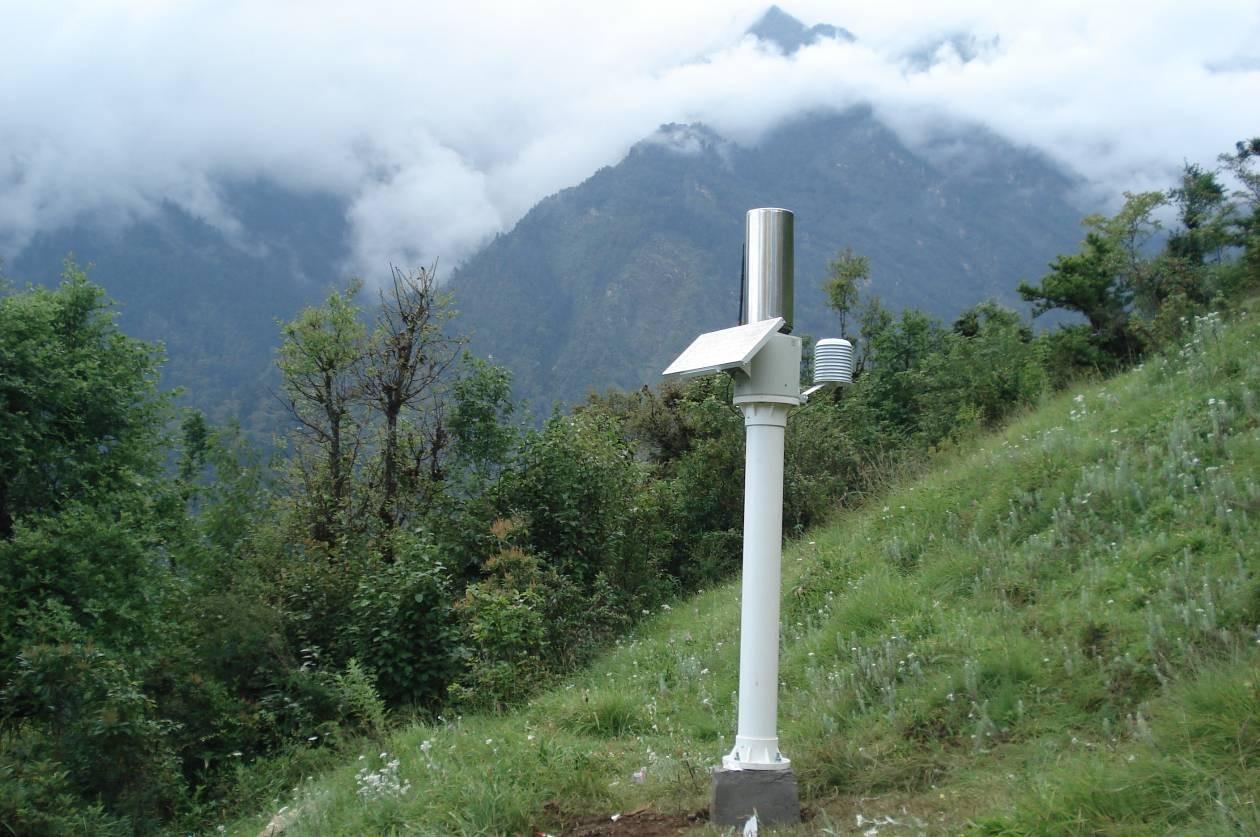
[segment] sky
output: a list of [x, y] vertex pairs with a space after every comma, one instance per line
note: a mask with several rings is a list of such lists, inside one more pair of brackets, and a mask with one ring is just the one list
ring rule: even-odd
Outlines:
[[[735, 141], [754, 145], [768, 130], [802, 112], [868, 103], [910, 145], [922, 145], [938, 132], [976, 124], [1044, 153], [1081, 176], [1093, 201], [1117, 200], [1122, 190], [1165, 189], [1186, 161], [1210, 165], [1237, 140], [1260, 134], [1260, 3], [1255, 0], [1046, 0], [1039, 4], [989, 0], [856, 2], [785, 0], [778, 5], [808, 25], [825, 22], [849, 29], [858, 41], [819, 43], [787, 57], [742, 35], [770, 4], [748, 0], [637, 0], [633, 3], [483, 0], [401, 2], [128, 0], [117, 2], [0, 0], [0, 256], [13, 257], [34, 233], [89, 218], [117, 224], [148, 216], [169, 201], [243, 240], [250, 238], [221, 197], [223, 183], [263, 177], [295, 190], [333, 193], [345, 201], [354, 242], [353, 270], [375, 276], [387, 263], [456, 265], [497, 233], [509, 230], [537, 201], [619, 161], [633, 144], [668, 122], [705, 122]], [[934, 51], [931, 66], [912, 65], [905, 56], [954, 35], [966, 35], [976, 55], [967, 60], [948, 44]]]

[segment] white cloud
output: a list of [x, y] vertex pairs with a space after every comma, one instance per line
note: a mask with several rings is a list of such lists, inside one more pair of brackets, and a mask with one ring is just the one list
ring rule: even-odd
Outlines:
[[[452, 264], [513, 223], [539, 199], [615, 161], [662, 122], [706, 121], [733, 139], [753, 143], [768, 127], [806, 108], [840, 108], [865, 99], [910, 141], [945, 120], [973, 121], [1070, 165], [1104, 190], [1164, 187], [1185, 159], [1207, 163], [1236, 140], [1260, 132], [1253, 103], [1260, 100], [1260, 7], [1252, 0], [1113, 2], [1065, 0], [1040, 5], [962, 0], [947, 4], [890, 0], [877, 4], [801, 0], [782, 4], [804, 21], [843, 25], [860, 38], [854, 45], [821, 44], [784, 58], [739, 37], [764, 8], [763, 2], [515, 3], [473, 0], [457, 4], [419, 3], [91, 2], [44, 4], [0, 0], [7, 37], [0, 88], [0, 250], [12, 252], [35, 231], [90, 213], [116, 219], [142, 216], [169, 199], [231, 232], [234, 223], [214, 191], [223, 178], [268, 175], [293, 188], [326, 190], [345, 197], [358, 251], [355, 267], [378, 275], [386, 262]], [[915, 71], [903, 58], [908, 52], [964, 32], [975, 35], [980, 54], [969, 63], [944, 47], [930, 71]]]

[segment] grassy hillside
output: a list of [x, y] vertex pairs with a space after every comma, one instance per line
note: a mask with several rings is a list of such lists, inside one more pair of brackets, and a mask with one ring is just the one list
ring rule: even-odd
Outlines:
[[[845, 514], [786, 549], [780, 724], [783, 750], [794, 762], [811, 817], [800, 833], [959, 833], [1260, 834], [1260, 559], [1255, 521], [1260, 513], [1260, 316], [1256, 306], [1227, 328], [1215, 316], [1202, 319], [1185, 345], [1123, 377], [1069, 391], [1001, 432], [942, 455], [931, 474], [904, 483], [861, 512]], [[350, 763], [280, 793], [266, 813], [228, 826], [229, 833], [257, 834], [278, 810], [287, 834], [602, 832], [689, 824], [685, 815], [706, 805], [708, 769], [733, 742], [739, 584], [729, 584], [659, 613], [592, 668], [510, 715], [449, 719], [399, 732]]]

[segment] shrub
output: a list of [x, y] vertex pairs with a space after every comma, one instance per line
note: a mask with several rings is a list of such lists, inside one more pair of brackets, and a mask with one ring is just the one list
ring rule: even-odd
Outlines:
[[491, 582], [470, 585], [457, 606], [468, 648], [468, 668], [449, 692], [457, 704], [473, 708], [499, 709], [525, 699], [536, 686], [544, 671], [542, 656], [547, 636], [538, 594], [534, 589], [518, 590], [503, 588]]
[[78, 796], [65, 767], [47, 757], [48, 742], [28, 725], [0, 735], [0, 832], [31, 837], [51, 837], [68, 834], [89, 834], [104, 837], [131, 835], [134, 830], [127, 820], [112, 816], [99, 804], [88, 803]]
[[399, 538], [393, 563], [378, 562], [366, 568], [356, 587], [350, 606], [347, 646], [355, 659], [375, 674], [379, 694], [390, 703], [432, 704], [443, 696], [454, 673], [458, 634], [451, 605], [452, 595], [446, 569], [437, 560], [430, 545], [414, 539]]
[[99, 800], [110, 814], [130, 818], [137, 829], [170, 815], [182, 794], [182, 785], [169, 737], [173, 725], [157, 717], [155, 702], [143, 692], [140, 680], [122, 660], [89, 639], [70, 619], [65, 608], [55, 608], [28, 626], [28, 634], [36, 638], [20, 651], [14, 675], [4, 692], [6, 727], [25, 724], [39, 732], [33, 758], [60, 764], [67, 784], [83, 799]]

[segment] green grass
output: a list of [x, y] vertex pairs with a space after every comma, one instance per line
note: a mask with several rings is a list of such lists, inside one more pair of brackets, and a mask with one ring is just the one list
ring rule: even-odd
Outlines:
[[[785, 551], [780, 735], [813, 818], [789, 833], [849, 833], [860, 820], [880, 833], [1084, 834], [1260, 834], [1260, 532], [1260, 319], [1252, 312], [1228, 327], [1209, 317], [1181, 347], [1122, 377], [1068, 391], [1005, 429], [940, 456], [935, 469], [796, 541]], [[230, 833], [256, 834], [281, 805], [297, 812], [286, 834], [554, 832], [582, 817], [636, 810], [693, 811], [707, 804], [708, 770], [731, 745], [736, 728], [738, 583], [712, 589], [647, 620], [589, 669], [509, 715], [455, 718], [398, 731], [378, 750], [289, 790], [265, 813], [228, 825]], [[367, 791], [369, 774], [396, 757], [399, 791]]]

